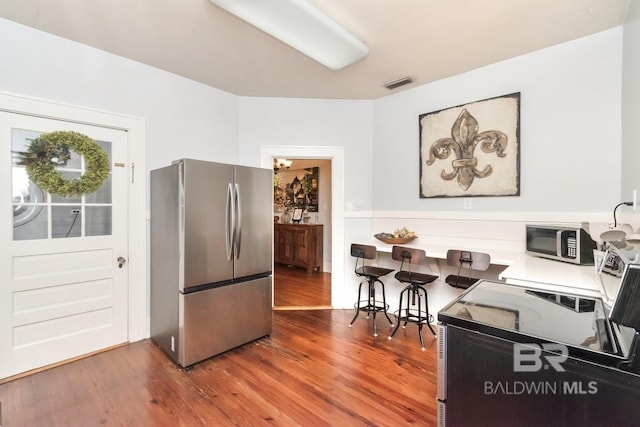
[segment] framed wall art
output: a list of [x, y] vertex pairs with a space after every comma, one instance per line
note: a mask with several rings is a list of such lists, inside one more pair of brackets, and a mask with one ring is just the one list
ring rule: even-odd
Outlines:
[[520, 196], [520, 93], [518, 92], [419, 115], [420, 145], [420, 198], [488, 196]]
[[297, 208], [301, 208], [310, 212], [318, 212], [319, 174], [319, 167], [313, 167], [304, 169], [279, 171], [274, 176], [274, 211]]

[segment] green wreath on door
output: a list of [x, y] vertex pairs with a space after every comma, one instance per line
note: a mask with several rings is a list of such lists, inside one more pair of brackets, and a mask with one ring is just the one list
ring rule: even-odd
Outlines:
[[[33, 140], [25, 152], [20, 152], [20, 158], [19, 165], [24, 165], [30, 179], [42, 189], [52, 194], [64, 197], [77, 196], [84, 194], [90, 194], [98, 190], [109, 176], [110, 168], [108, 156], [105, 152], [96, 142], [86, 135], [72, 131], [58, 131], [42, 134]], [[71, 150], [84, 157], [86, 166], [85, 171], [79, 178], [73, 179], [64, 178], [56, 168], [56, 166], [65, 166], [71, 157]]]

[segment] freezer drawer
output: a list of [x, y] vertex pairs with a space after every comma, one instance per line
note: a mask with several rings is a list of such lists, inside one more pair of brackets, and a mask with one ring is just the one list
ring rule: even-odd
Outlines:
[[178, 362], [183, 366], [188, 366], [205, 359], [259, 338], [270, 334], [272, 330], [271, 283], [271, 276], [244, 282], [179, 296], [184, 320], [180, 345], [182, 352], [182, 356]]
[[272, 332], [272, 277], [268, 277], [237, 283], [188, 294], [174, 293], [175, 297], [166, 299], [162, 308], [157, 308], [152, 325], [152, 339], [175, 361], [183, 367], [188, 367], [198, 362], [267, 335]]

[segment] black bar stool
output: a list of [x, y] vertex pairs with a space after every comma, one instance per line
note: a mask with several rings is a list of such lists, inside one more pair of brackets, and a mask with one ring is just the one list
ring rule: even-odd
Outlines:
[[422, 334], [422, 328], [425, 323], [436, 337], [436, 333], [430, 323], [434, 320], [432, 315], [428, 313], [428, 302], [427, 291], [423, 286], [436, 280], [439, 276], [411, 271], [411, 265], [424, 263], [426, 260], [426, 254], [424, 250], [420, 249], [397, 246], [393, 246], [392, 251], [392, 258], [397, 261], [401, 261], [400, 270], [395, 274], [395, 278], [400, 282], [409, 284], [400, 292], [399, 310], [396, 312], [397, 324], [388, 339], [392, 339], [399, 327], [402, 321], [404, 330], [409, 322], [417, 324], [419, 337], [422, 350], [425, 350]]
[[[479, 279], [473, 278], [471, 272], [472, 270], [481, 271], [486, 271], [490, 265], [490, 255], [486, 253], [458, 250], [448, 250], [447, 255], [447, 265], [458, 268], [457, 274], [448, 275], [445, 279], [446, 283], [453, 287], [466, 289], [476, 283]], [[468, 276], [463, 276], [460, 274], [463, 266], [468, 267]]]
[[[373, 321], [373, 336], [377, 337], [376, 316], [377, 312], [383, 312], [392, 327], [393, 323], [387, 313], [389, 306], [386, 302], [384, 283], [379, 278], [394, 271], [393, 269], [365, 265], [365, 259], [375, 259], [377, 255], [377, 250], [375, 246], [358, 244], [351, 244], [351, 255], [356, 258], [356, 262], [354, 270], [357, 276], [366, 278], [359, 284], [358, 293], [358, 299], [354, 307], [356, 311], [355, 315], [349, 325], [350, 328], [362, 310], [367, 313], [367, 319], [372, 313]], [[362, 299], [361, 294], [363, 283], [367, 283], [367, 299]], [[380, 284], [382, 301], [376, 299], [376, 283]]]

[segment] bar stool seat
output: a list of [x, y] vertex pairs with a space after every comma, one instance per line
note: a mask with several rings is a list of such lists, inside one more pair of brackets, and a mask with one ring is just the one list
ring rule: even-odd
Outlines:
[[[356, 264], [354, 270], [356, 276], [366, 278], [359, 285], [357, 302], [353, 305], [356, 311], [352, 320], [349, 325], [350, 328], [357, 318], [360, 312], [367, 312], [367, 319], [372, 314], [373, 322], [373, 336], [377, 337], [376, 313], [382, 312], [393, 327], [393, 323], [387, 312], [390, 307], [386, 302], [384, 283], [379, 279], [395, 270], [376, 266], [364, 265], [365, 259], [375, 259], [377, 256], [377, 250], [375, 246], [358, 244], [351, 244], [351, 255], [356, 258]], [[366, 289], [367, 297], [363, 300], [362, 293], [362, 288], [365, 283], [367, 284]], [[381, 300], [376, 296], [376, 284], [379, 289]], [[363, 264], [359, 266], [360, 262]]]
[[[489, 254], [478, 252], [450, 249], [447, 253], [447, 265], [458, 268], [457, 274], [448, 275], [445, 279], [446, 283], [453, 287], [466, 289], [476, 283], [479, 279], [472, 277], [472, 270], [481, 271], [485, 271], [489, 268], [491, 259]], [[468, 275], [465, 276], [461, 275], [462, 267], [464, 266], [468, 267]]]
[[[395, 328], [388, 339], [392, 339], [402, 322], [405, 330], [408, 323], [415, 323], [418, 327], [418, 333], [422, 350], [425, 351], [424, 341], [422, 335], [422, 328], [425, 323], [436, 337], [436, 333], [430, 324], [435, 320], [428, 310], [428, 300], [427, 291], [424, 286], [435, 281], [439, 276], [430, 274], [415, 272], [411, 271], [411, 264], [420, 264], [426, 261], [426, 254], [424, 250], [420, 249], [397, 246], [392, 247], [392, 259], [402, 262], [400, 269], [394, 276], [399, 282], [408, 284], [400, 293], [399, 309], [395, 314], [397, 319]], [[405, 264], [408, 266], [405, 270]]]

